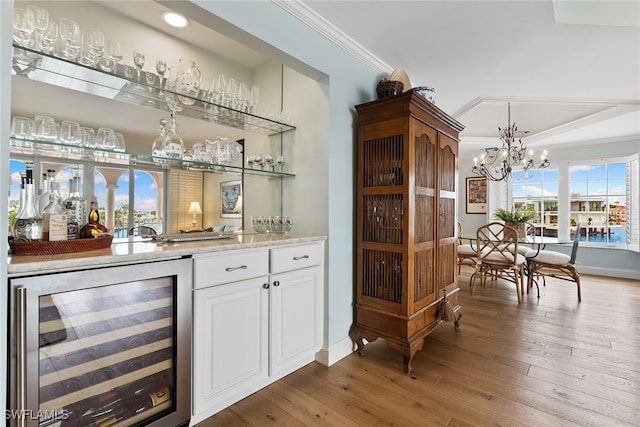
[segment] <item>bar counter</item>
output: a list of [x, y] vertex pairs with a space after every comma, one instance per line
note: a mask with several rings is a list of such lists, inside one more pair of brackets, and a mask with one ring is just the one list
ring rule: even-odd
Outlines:
[[134, 237], [114, 239], [111, 247], [87, 252], [71, 253], [43, 256], [9, 256], [7, 263], [8, 278], [40, 274], [55, 273], [76, 270], [159, 261], [188, 257], [197, 254], [265, 247], [279, 246], [326, 240], [326, 236], [273, 233], [245, 233], [230, 235], [230, 239], [218, 240], [205, 240], [179, 243], [157, 242], [145, 237]]

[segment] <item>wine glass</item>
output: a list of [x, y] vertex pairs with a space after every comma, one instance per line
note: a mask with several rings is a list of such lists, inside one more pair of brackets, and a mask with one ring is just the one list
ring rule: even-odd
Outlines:
[[284, 165], [285, 163], [284, 158], [282, 155], [278, 155], [275, 159], [275, 163], [276, 163], [281, 173], [283, 171]]
[[26, 9], [28, 13], [32, 15], [33, 20], [33, 24], [35, 31], [35, 45], [36, 49], [42, 50], [43, 45], [41, 37], [42, 33], [47, 30], [49, 23], [49, 15], [47, 10], [43, 8], [32, 5], [27, 5]]
[[103, 32], [97, 29], [93, 28], [88, 28], [85, 35], [89, 57], [93, 64], [97, 64], [99, 60], [103, 55], [104, 51], [104, 47], [105, 41]]
[[264, 160], [264, 156], [260, 154], [256, 154], [255, 157], [255, 161], [257, 165], [259, 165], [262, 170], [264, 170], [265, 161]]
[[274, 161], [273, 156], [269, 154], [265, 154], [264, 157], [264, 161], [267, 167], [267, 168], [271, 168], [272, 172], [274, 169]]
[[122, 60], [123, 56], [123, 51], [121, 42], [112, 40], [109, 40], [106, 42], [107, 56], [117, 64], [118, 62]]
[[31, 36], [35, 28], [33, 16], [28, 9], [14, 8], [13, 15], [13, 40], [21, 46], [29, 47], [31, 43]]
[[74, 60], [76, 58], [81, 47], [81, 41], [79, 25], [73, 20], [66, 18], [61, 18], [59, 22], [59, 33], [60, 37], [64, 42], [64, 49], [63, 54], [66, 59]]
[[254, 155], [248, 155], [247, 158], [247, 163], [249, 167], [249, 168], [253, 169], [254, 164], [256, 159], [256, 156]]
[[136, 67], [137, 71], [137, 80], [140, 81], [140, 75], [143, 67], [145, 63], [145, 57], [144, 53], [140, 52], [141, 51], [134, 50], [133, 54], [133, 58], [134, 66]]
[[40, 42], [40, 49], [44, 52], [50, 54], [54, 51], [58, 37], [58, 24], [51, 20], [48, 24], [46, 29], [39, 34]]
[[[165, 60], [159, 59], [157, 60], [156, 61], [156, 71], [159, 76], [159, 85], [161, 89], [164, 87], [163, 83], [164, 77], [165, 72], [166, 74], [167, 68], [167, 64]], [[161, 90], [158, 90], [158, 95], [162, 96], [163, 94]]]

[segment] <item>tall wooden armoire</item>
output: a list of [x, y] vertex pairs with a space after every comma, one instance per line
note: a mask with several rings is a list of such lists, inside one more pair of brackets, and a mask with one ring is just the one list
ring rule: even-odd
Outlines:
[[416, 92], [411, 90], [402, 94], [356, 106], [358, 117], [357, 229], [356, 256], [357, 262], [355, 320], [350, 331], [351, 338], [357, 345], [359, 354], [364, 350], [363, 338], [370, 342], [380, 337], [385, 339], [388, 347], [402, 354], [405, 372], [409, 372], [414, 354], [423, 347], [423, 339], [445, 319], [454, 320], [456, 329], [461, 313], [457, 300], [458, 291], [456, 230], [457, 216], [458, 136], [463, 126]]

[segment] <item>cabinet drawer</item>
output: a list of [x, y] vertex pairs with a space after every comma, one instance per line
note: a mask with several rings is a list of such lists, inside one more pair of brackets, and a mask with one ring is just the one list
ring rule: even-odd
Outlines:
[[275, 273], [294, 270], [322, 264], [324, 254], [323, 243], [308, 244], [271, 249], [270, 260], [270, 272]]
[[243, 280], [266, 275], [268, 274], [269, 260], [268, 252], [266, 249], [257, 251], [245, 251], [231, 252], [207, 256], [198, 256], [194, 258], [194, 288], [200, 288]]

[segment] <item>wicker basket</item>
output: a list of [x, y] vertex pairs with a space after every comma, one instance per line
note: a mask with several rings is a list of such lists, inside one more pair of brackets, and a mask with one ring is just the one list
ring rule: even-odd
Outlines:
[[12, 255], [50, 255], [67, 253], [82, 252], [107, 248], [111, 245], [114, 236], [106, 236], [102, 237], [59, 241], [34, 241], [8, 240]]
[[404, 86], [402, 82], [398, 81], [388, 80], [383, 80], [378, 83], [376, 88], [378, 97], [380, 99], [396, 95], [403, 93]]

